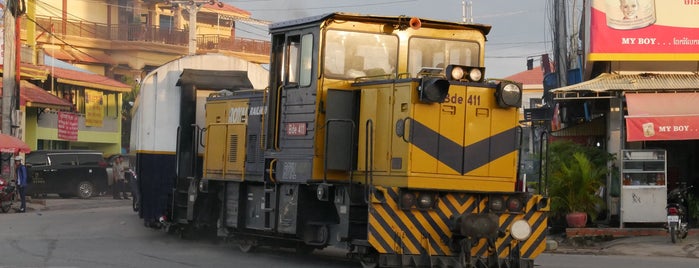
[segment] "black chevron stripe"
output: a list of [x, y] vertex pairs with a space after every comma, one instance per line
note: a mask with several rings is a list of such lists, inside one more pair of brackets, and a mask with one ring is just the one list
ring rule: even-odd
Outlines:
[[488, 138], [464, 147], [442, 135], [417, 121], [412, 124], [413, 132], [411, 143], [450, 168], [462, 174], [465, 174], [490, 162], [516, 150], [516, 128], [512, 128], [508, 130], [494, 135]]

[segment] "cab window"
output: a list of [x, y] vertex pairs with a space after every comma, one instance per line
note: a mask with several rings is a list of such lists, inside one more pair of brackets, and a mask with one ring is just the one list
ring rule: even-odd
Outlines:
[[397, 63], [398, 43], [398, 36], [379, 34], [330, 30], [326, 34], [325, 42], [324, 61], [324, 75], [330, 78], [343, 79], [353, 79], [364, 76], [377, 76], [391, 74], [395, 74], [395, 67]]
[[310, 33], [302, 36], [290, 36], [287, 40], [287, 46], [285, 51], [286, 69], [286, 85], [290, 85], [292, 86], [297, 85], [305, 87], [310, 86], [312, 77], [312, 67], [313, 37]]
[[454, 64], [478, 67], [480, 58], [480, 48], [478, 43], [458, 40], [452, 40], [432, 39], [417, 37], [412, 37], [409, 42], [409, 57], [408, 61], [410, 74], [414, 77], [422, 70], [426, 68], [446, 68], [447, 65]]

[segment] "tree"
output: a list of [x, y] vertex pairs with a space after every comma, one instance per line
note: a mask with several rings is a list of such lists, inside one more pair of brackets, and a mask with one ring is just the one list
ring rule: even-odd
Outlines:
[[135, 80], [129, 77], [125, 77], [122, 82], [133, 85], [131, 91], [122, 94], [122, 104], [121, 115], [122, 127], [121, 140], [122, 148], [130, 148], [130, 138], [132, 115], [132, 110], [134, 106], [135, 100], [138, 95], [140, 91], [140, 84]]

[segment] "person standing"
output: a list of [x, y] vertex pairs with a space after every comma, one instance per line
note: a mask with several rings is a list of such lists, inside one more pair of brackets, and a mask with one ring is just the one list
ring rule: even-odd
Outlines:
[[116, 199], [123, 199], [123, 190], [124, 172], [124, 168], [122, 164], [122, 161], [121, 156], [117, 156], [114, 160], [113, 169], [114, 182], [113, 183], [113, 198]]
[[22, 156], [16, 156], [15, 159], [16, 180], [17, 189], [19, 193], [20, 199], [20, 208], [18, 212], [23, 213], [26, 211], [26, 198], [27, 176], [27, 172], [26, 168], [22, 163]]

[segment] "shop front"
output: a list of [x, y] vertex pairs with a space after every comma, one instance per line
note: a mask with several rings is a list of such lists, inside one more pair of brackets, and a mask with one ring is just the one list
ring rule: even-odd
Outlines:
[[[674, 74], [660, 73], [626, 74], [606, 73], [586, 82], [553, 90], [554, 100], [558, 107], [567, 107], [565, 114], [553, 119], [581, 126], [593, 126], [595, 120], [587, 120], [601, 117], [606, 119], [606, 137], [602, 145], [610, 153], [616, 155], [614, 163], [610, 163], [610, 170], [607, 184], [606, 199], [608, 207], [608, 219], [613, 222], [619, 222], [619, 227], [654, 225], [661, 225], [666, 219], [665, 209], [667, 202], [667, 192], [679, 187], [692, 187], [699, 190], [699, 74]], [[573, 112], [567, 110], [582, 111], [582, 114]]]

